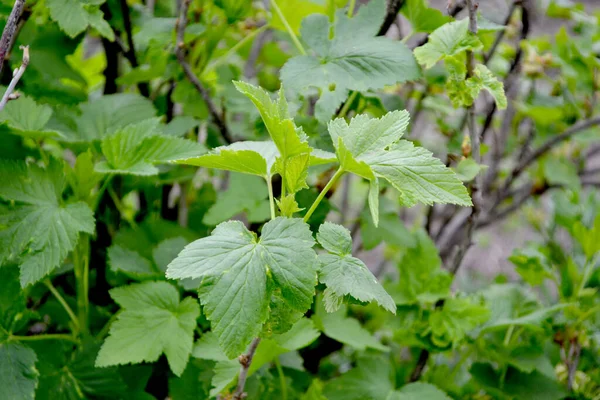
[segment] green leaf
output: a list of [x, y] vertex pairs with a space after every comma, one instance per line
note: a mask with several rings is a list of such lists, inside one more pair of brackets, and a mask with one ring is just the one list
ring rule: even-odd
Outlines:
[[243, 212], [247, 213], [248, 222], [262, 222], [268, 219], [270, 214], [269, 206], [267, 185], [263, 179], [253, 176], [248, 177], [241, 174], [232, 173], [230, 177], [228, 187], [225, 191], [217, 193], [217, 201], [210, 208], [204, 216], [203, 223], [207, 225], [216, 225], [227, 220], [236, 215]]
[[325, 293], [326, 299], [325, 307], [328, 312], [333, 312], [338, 309], [342, 299], [348, 295], [361, 302], [370, 302], [375, 301], [383, 308], [395, 314], [396, 308], [394, 301], [379, 283], [375, 277], [362, 261], [351, 255], [352, 243], [350, 232], [345, 227], [328, 222], [326, 222], [320, 226], [317, 236], [317, 240], [330, 254], [319, 254], [320, 267], [319, 274], [319, 281], [327, 286]]
[[281, 70], [281, 80], [286, 88], [294, 92], [302, 91], [310, 87], [315, 87], [320, 90], [321, 95], [315, 106], [315, 114], [322, 123], [328, 121], [339, 106], [346, 98], [350, 90], [363, 91], [379, 89], [385, 86], [420, 78], [420, 71], [410, 50], [401, 42], [382, 37], [376, 37], [377, 31], [383, 20], [386, 10], [385, 0], [374, 0], [360, 8], [354, 17], [349, 18], [344, 10], [338, 10], [335, 16], [335, 22], [331, 25], [326, 15], [310, 15], [304, 19], [300, 30], [303, 41], [314, 51], [314, 55], [297, 56], [289, 60]]
[[298, 203], [296, 202], [294, 194], [287, 194], [283, 199], [279, 200], [280, 199], [275, 199], [276, 202], [282, 216], [287, 217], [292, 217], [296, 213], [305, 209], [303, 208], [299, 208]]
[[148, 282], [112, 289], [110, 290], [111, 297], [123, 308], [110, 329], [110, 334], [104, 342], [96, 360], [96, 366], [101, 367], [131, 363], [152, 362], [156, 361], [163, 352], [166, 356], [171, 369], [178, 377], [183, 373], [193, 346], [193, 334], [200, 311], [197, 301], [189, 296], [180, 302], [178, 290], [168, 282]]
[[103, 13], [99, 10], [98, 5], [102, 3], [86, 4], [86, 2], [75, 0], [48, 0], [46, 4], [50, 12], [51, 18], [56, 21], [62, 30], [68, 35], [73, 38], [82, 32], [89, 26], [93, 27], [104, 37], [112, 41], [114, 40], [114, 33], [107, 22], [104, 20]]
[[20, 344], [12, 343], [0, 343], [0, 384], [2, 388], [2, 396], [7, 399], [32, 400], [35, 398], [35, 390], [37, 386], [39, 373], [35, 367], [37, 359], [35, 352], [31, 349]]
[[600, 214], [594, 219], [593, 228], [589, 229], [579, 221], [575, 223], [572, 229], [572, 235], [582, 247], [584, 253], [589, 261], [590, 263], [596, 253], [600, 251]]
[[99, 184], [102, 179], [102, 174], [96, 173], [94, 170], [93, 160], [94, 156], [89, 148], [88, 151], [80, 153], [77, 157], [73, 169], [67, 172], [67, 178], [76, 198], [85, 202], [90, 205], [94, 203], [96, 194], [93, 189]]
[[192, 356], [196, 358], [215, 361], [228, 361], [229, 359], [222, 350], [219, 345], [219, 340], [217, 336], [214, 332], [209, 331], [204, 333], [201, 337], [195, 344], [192, 352]]
[[452, 400], [444, 392], [435, 386], [429, 383], [415, 382], [406, 385], [389, 396], [387, 400], [421, 400], [425, 399], [430, 400]]
[[62, 132], [65, 138], [61, 140], [71, 142], [86, 142], [100, 140], [106, 136], [115, 132], [124, 127], [144, 121], [155, 117], [156, 111], [151, 101], [140, 95], [129, 93], [118, 93], [120, 94], [105, 95], [96, 100], [84, 104], [80, 106], [81, 114], [75, 118], [76, 129], [72, 131], [66, 130]]
[[[337, 145], [336, 152], [342, 168], [372, 181], [372, 176], [386, 179], [400, 192], [403, 205], [411, 206], [419, 202], [427, 204], [437, 203], [449, 203], [467, 206], [472, 204], [466, 189], [453, 172], [434, 157], [426, 149], [414, 146], [411, 142], [400, 140], [408, 123], [408, 113], [404, 111], [393, 111], [378, 119], [372, 119], [363, 114], [352, 119], [349, 124], [342, 118], [329, 122], [328, 129], [333, 142]], [[377, 222], [378, 216], [373, 214], [373, 220]], [[375, 191], [377, 186], [372, 186], [370, 190]]]
[[381, 344], [371, 333], [361, 326], [358, 320], [346, 316], [347, 308], [345, 305], [341, 305], [338, 310], [332, 313], [328, 313], [324, 308], [322, 302], [317, 302], [317, 311], [313, 318], [318, 328], [327, 336], [361, 351], [369, 348], [381, 351], [389, 351], [389, 348]]
[[[308, 0], [287, 0], [283, 1], [279, 0], [277, 3], [281, 11], [287, 22], [294, 32], [294, 33], [298, 34], [303, 19], [309, 15], [314, 14], [324, 14], [326, 10], [324, 6], [314, 1]], [[273, 28], [286, 32], [286, 28], [278, 13], [272, 12], [272, 18], [270, 24]]]
[[444, 348], [457, 345], [463, 340], [467, 333], [479, 325], [487, 321], [490, 315], [489, 310], [484, 306], [475, 303], [466, 298], [447, 298], [442, 309], [437, 309], [429, 315], [429, 323], [431, 330], [431, 340], [437, 347]]
[[421, 32], [430, 33], [452, 19], [437, 9], [429, 7], [427, 0], [407, 0], [403, 5], [401, 9], [402, 14], [408, 19], [414, 32]]
[[13, 205], [5, 206], [0, 205], [0, 243], [0, 265], [9, 260], [16, 259], [21, 270], [20, 279], [22, 288], [36, 282], [57, 268], [75, 246], [80, 232], [94, 234], [94, 214], [85, 203], [79, 202], [61, 206], [60, 200], [64, 185], [62, 164], [53, 160], [47, 170], [34, 165], [27, 165], [21, 162], [0, 161], [0, 198], [17, 203]]
[[267, 318], [272, 289], [279, 288], [282, 297], [289, 307], [299, 312], [305, 312], [312, 303], [316, 281], [316, 256], [312, 248], [314, 242], [309, 227], [300, 219], [290, 219], [279, 217], [264, 225], [260, 240], [239, 221], [226, 222], [218, 225], [209, 237], [200, 239], [187, 246], [167, 268], [167, 278], [201, 278], [200, 299], [207, 317], [211, 321], [212, 329], [219, 338], [219, 343], [229, 357], [233, 357], [242, 353], [253, 338], [259, 334]]
[[122, 247], [118, 245], [114, 245], [109, 248], [107, 253], [108, 257], [108, 261], [111, 269], [116, 272], [120, 272], [133, 279], [138, 280], [161, 278], [162, 274], [153, 266], [151, 262], [136, 252]]
[[392, 382], [392, 377], [394, 373], [392, 366], [388, 359], [382, 357], [368, 356], [363, 356], [357, 360], [357, 366], [341, 376], [326, 383], [323, 393], [325, 397], [330, 400], [387, 400], [394, 390], [394, 386]]
[[429, 36], [426, 44], [415, 49], [414, 54], [418, 62], [426, 68], [431, 68], [440, 60], [449, 56], [454, 56], [468, 50], [475, 50], [482, 47], [481, 41], [474, 35], [469, 32], [468, 27], [469, 21], [466, 17], [465, 19], [447, 23], [438, 28]]
[[516, 272], [522, 277], [524, 281], [533, 286], [541, 285], [547, 278], [553, 279], [553, 275], [543, 254], [534, 250], [526, 249], [516, 251], [507, 259], [516, 266]]
[[[370, 250], [374, 248], [383, 241], [389, 245], [409, 248], [416, 246], [416, 241], [412, 233], [406, 228], [396, 212], [384, 212], [379, 215], [379, 223], [376, 228], [370, 212], [365, 209], [360, 215], [360, 230], [363, 246], [365, 250]], [[372, 190], [368, 193], [377, 192], [379, 191]]]
[[435, 245], [424, 230], [417, 230], [414, 235], [417, 244], [414, 247], [406, 249], [404, 254], [398, 263], [399, 275], [399, 283], [394, 286], [393, 295], [396, 304], [401, 305], [406, 305], [423, 303], [434, 304], [437, 300], [449, 297], [452, 278], [448, 271], [441, 267], [442, 263]]
[[169, 390], [169, 399], [174, 400], [187, 400], [210, 399], [211, 381], [214, 375], [213, 368], [215, 364], [209, 361], [197, 360], [190, 360], [183, 374], [179, 377], [173, 377], [169, 378], [168, 386]]
[[480, 90], [483, 89], [487, 90], [494, 99], [499, 110], [500, 109], [506, 109], [507, 105], [507, 99], [504, 90], [503, 83], [499, 81], [493, 73], [483, 64], [479, 64], [475, 66], [474, 72], [474, 76], [469, 79], [473, 81]]
[[22, 96], [16, 101], [9, 101], [0, 113], [0, 122], [6, 125], [12, 133], [25, 137], [37, 139], [59, 137], [63, 135], [60, 132], [46, 127], [53, 113], [52, 109], [46, 105], [39, 105], [31, 98], [27, 96]]
[[486, 170], [489, 166], [478, 164], [471, 158], [465, 158], [460, 161], [455, 170], [456, 175], [461, 181], [466, 182], [472, 181], [479, 173]]
[[107, 160], [97, 164], [95, 168], [97, 172], [119, 174], [148, 175], [158, 174], [159, 170], [152, 164], [156, 163], [164, 163], [178, 159], [183, 159], [199, 155], [205, 152], [204, 145], [183, 139], [170, 136], [163, 136], [158, 133], [157, 120], [151, 119], [139, 123], [130, 125], [102, 139], [102, 151]]

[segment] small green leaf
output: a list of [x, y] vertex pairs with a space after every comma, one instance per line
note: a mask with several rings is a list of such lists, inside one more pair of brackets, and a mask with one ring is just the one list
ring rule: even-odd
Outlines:
[[506, 109], [507, 105], [507, 99], [504, 90], [503, 83], [499, 81], [493, 73], [483, 64], [479, 64], [475, 66], [474, 73], [476, 74], [470, 79], [476, 81], [481, 88], [487, 90], [495, 100], [498, 110]]
[[122, 273], [131, 278], [136, 280], [153, 279], [159, 278], [163, 275], [154, 267], [150, 261], [146, 259], [136, 252], [122, 247], [118, 245], [114, 245], [109, 248], [107, 254], [109, 263], [111, 270]]
[[104, 19], [103, 13], [99, 10], [98, 5], [87, 5], [83, 2], [75, 0], [48, 0], [47, 3], [51, 18], [59, 24], [60, 28], [72, 38], [84, 31], [90, 25], [96, 29], [103, 36], [111, 41], [114, 41], [114, 33], [108, 24]]
[[327, 286], [325, 307], [328, 312], [333, 312], [338, 309], [342, 299], [348, 295], [361, 302], [368, 302], [375, 301], [382, 307], [395, 314], [396, 308], [394, 301], [379, 283], [375, 277], [362, 261], [351, 256], [352, 243], [350, 233], [345, 227], [328, 222], [324, 222], [319, 229], [316, 240], [331, 254], [322, 254], [318, 256], [321, 265], [319, 273], [319, 281]]
[[46, 105], [38, 105], [34, 100], [27, 96], [22, 96], [16, 101], [9, 101], [0, 113], [0, 123], [7, 125], [11, 132], [20, 136], [38, 139], [58, 137], [63, 136], [60, 132], [52, 129], [48, 129], [46, 126], [53, 113], [52, 109]]
[[469, 21], [466, 17], [465, 19], [447, 23], [438, 28], [430, 35], [426, 44], [415, 49], [414, 54], [418, 62], [426, 68], [431, 68], [440, 60], [448, 56], [454, 56], [467, 50], [475, 50], [482, 47], [481, 41], [474, 35], [469, 32], [468, 27]]
[[275, 200], [280, 211], [282, 216], [287, 217], [292, 217], [296, 213], [305, 209], [303, 208], [299, 208], [298, 203], [297, 203], [293, 194], [288, 194], [280, 201], [279, 199], [275, 199]]
[[466, 182], [472, 181], [479, 173], [486, 170], [488, 166], [476, 163], [472, 158], [465, 158], [460, 161], [455, 170], [456, 175], [461, 181]]
[[462, 341], [469, 331], [488, 320], [490, 314], [487, 308], [465, 298], [447, 298], [442, 309], [437, 309], [429, 315], [429, 325], [431, 329], [431, 340], [437, 347], [444, 348], [457, 345]]
[[193, 346], [193, 334], [197, 318], [200, 314], [198, 303], [193, 298], [189, 297], [180, 302], [178, 290], [168, 282], [148, 282], [112, 289], [110, 293], [112, 298], [123, 308], [110, 329], [110, 334], [102, 346], [96, 360], [96, 366], [101, 367], [131, 363], [152, 362], [156, 361], [163, 352], [166, 356], [171, 369], [178, 377], [183, 373]]
[[0, 342], [0, 384], [2, 388], [2, 396], [7, 399], [32, 400], [35, 398], [35, 390], [37, 386], [39, 374], [35, 366], [37, 359], [35, 352], [31, 349], [20, 344], [12, 343]]
[[401, 9], [402, 14], [408, 19], [414, 32], [421, 32], [430, 33], [452, 19], [445, 15], [438, 9], [429, 7], [427, 0], [407, 0], [403, 5]]
[[289, 307], [299, 312], [305, 312], [312, 303], [316, 281], [316, 256], [312, 248], [314, 241], [308, 226], [300, 219], [291, 219], [278, 217], [264, 225], [260, 240], [240, 222], [232, 221], [219, 224], [209, 237], [200, 239], [187, 246], [167, 268], [167, 278], [201, 278], [200, 299], [213, 330], [219, 338], [219, 343], [229, 357], [234, 357], [242, 353], [253, 338], [259, 334], [268, 316], [268, 307], [273, 289], [280, 289], [282, 297]]

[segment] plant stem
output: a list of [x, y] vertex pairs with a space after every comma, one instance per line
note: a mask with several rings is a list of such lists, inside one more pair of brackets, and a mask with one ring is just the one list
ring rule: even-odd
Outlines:
[[358, 94], [358, 92], [357, 91], [353, 91], [348, 98], [340, 110], [337, 116], [337, 118], [345, 118], [349, 109], [351, 105], [354, 101]]
[[318, 206], [326, 194], [337, 180], [344, 174], [344, 169], [340, 166], [338, 169], [317, 197], [304, 217], [304, 222], [307, 222]]
[[306, 52], [304, 48], [293, 30], [286, 19], [278, 5], [277, 6], [276, 0], [271, 0], [270, 2], [273, 9], [282, 22], [284, 26], [291, 38], [294, 44], [302, 55], [306, 55]]
[[10, 50], [11, 43], [13, 42], [13, 38], [17, 30], [17, 25], [22, 14], [26, 0], [16, 0], [14, 4], [13, 8], [8, 18], [3, 31], [2, 35], [0, 39], [0, 72], [1, 74], [4, 62], [6, 56]]
[[245, 398], [244, 388], [248, 376], [249, 368], [257, 348], [260, 342], [260, 338], [255, 338], [251, 343], [248, 352], [244, 354], [239, 357], [239, 361], [241, 365], [240, 373], [239, 374], [237, 387], [232, 399], [233, 400], [241, 400]]
[[269, 176], [268, 178], [266, 178], [268, 189], [270, 207], [271, 219], [273, 219], [276, 217], [275, 208], [274, 196], [273, 193], [272, 180]]
[[275, 357], [275, 365], [278, 372], [281, 390], [281, 396], [282, 400], [287, 400], [288, 396], [287, 395], [287, 387], [285, 379], [285, 377], [281, 364], [279, 360], [279, 357]]
[[44, 283], [50, 291], [56, 298], [63, 307], [69, 316], [78, 332], [80, 328], [80, 324], [75, 314], [62, 295], [58, 291], [54, 286], [50, 280], [51, 279], [45, 279]]
[[242, 47], [252, 40], [259, 34], [266, 30], [269, 26], [267, 23], [252, 32], [246, 36], [227, 51], [224, 55], [208, 65], [205, 69], [204, 74], [210, 72], [218, 67], [224, 63], [234, 54]]
[[73, 254], [74, 262], [74, 269], [76, 281], [76, 286], [78, 317], [80, 329], [84, 333], [88, 333], [88, 325], [89, 303], [88, 299], [89, 285], [89, 256], [90, 252], [89, 243], [89, 238], [87, 234], [81, 234], [78, 242]]
[[24, 336], [19, 336], [11, 335], [8, 340], [23, 341], [30, 341], [51, 340], [63, 340], [70, 341], [74, 343], [78, 343], [77, 339], [70, 335], [64, 334], [46, 334], [42, 335]]
[[356, 0], [350, 0], [348, 8], [347, 16], [351, 19], [354, 14], [354, 10], [356, 2]]

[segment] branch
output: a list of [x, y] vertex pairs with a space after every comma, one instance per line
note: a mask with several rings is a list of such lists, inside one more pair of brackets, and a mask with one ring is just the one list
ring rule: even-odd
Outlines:
[[[124, 55], [128, 59], [130, 63], [133, 68], [137, 68], [139, 64], [136, 57], [135, 48], [133, 40], [132, 28], [130, 12], [129, 7], [126, 0], [120, 0], [120, 4], [123, 21], [127, 37], [128, 49], [123, 51]], [[144, 97], [148, 97], [150, 93], [148, 84], [145, 82], [141, 82], [137, 85], [140, 92]]]
[[29, 63], [29, 46], [19, 46], [23, 51], [23, 57], [21, 66], [16, 70], [0, 102], [0, 111], [2, 111], [6, 105], [8, 101], [18, 98], [18, 95], [12, 94], [17, 84], [24, 73]]
[[246, 393], [244, 392], [244, 388], [247, 378], [250, 366], [255, 353], [258, 346], [260, 342], [260, 338], [255, 338], [251, 343], [247, 353], [240, 356], [239, 361], [241, 365], [240, 373], [239, 374], [237, 387], [232, 399], [233, 400], [241, 400], [246, 397]]
[[384, 36], [394, 22], [405, 0], [388, 0], [387, 8], [385, 17], [377, 35], [378, 36]]
[[176, 47], [176, 56], [187, 78], [195, 87], [202, 97], [213, 119], [225, 141], [228, 143], [232, 142], [231, 136], [227, 126], [223, 115], [218, 111], [207, 90], [195, 74], [190, 65], [185, 58], [185, 48], [184, 35], [187, 24], [187, 15], [191, 0], [184, 0], [182, 4], [180, 14], [176, 23], [177, 40]]
[[2, 36], [0, 40], [0, 73], [2, 72], [3, 64], [7, 54], [10, 50], [14, 35], [17, 28], [17, 24], [20, 18], [24, 8], [25, 0], [16, 0], [3, 31]]

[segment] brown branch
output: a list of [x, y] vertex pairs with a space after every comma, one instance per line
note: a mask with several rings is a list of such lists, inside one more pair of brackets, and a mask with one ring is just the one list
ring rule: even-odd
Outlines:
[[249, 368], [257, 348], [260, 342], [260, 338], [255, 338], [251, 343], [247, 353], [242, 355], [238, 358], [241, 365], [240, 373], [239, 374], [237, 387], [232, 399], [235, 400], [241, 400], [245, 398], [246, 394], [244, 391], [245, 384], [248, 376]]
[[22, 14], [25, 2], [25, 0], [16, 0], [12, 10], [8, 18], [1, 37], [0, 40], [0, 74], [3, 68], [4, 60], [10, 49], [17, 27], [18, 22]]
[[17, 84], [24, 73], [29, 63], [29, 46], [19, 46], [23, 51], [23, 55], [22, 62], [21, 66], [15, 71], [13, 77], [8, 86], [0, 102], [0, 111], [2, 111], [6, 105], [9, 100], [13, 100], [19, 97], [15, 94], [13, 92]]
[[[129, 7], [126, 0], [120, 0], [120, 5], [123, 21], [124, 26], [127, 37], [128, 48], [127, 50], [123, 49], [123, 52], [125, 56], [129, 61], [132, 67], [133, 68], [137, 68], [139, 65], [138, 61], [136, 57], [135, 48], [133, 40], [132, 26], [130, 12]], [[144, 97], [148, 97], [150, 93], [148, 83], [144, 82], [141, 82], [137, 85], [140, 92]]]
[[377, 36], [384, 36], [387, 32], [396, 19], [397, 16], [405, 0], [388, 0], [385, 18], [378, 32]]
[[177, 43], [176, 44], [176, 54], [178, 61], [182, 68], [187, 78], [194, 86], [200, 94], [206, 104], [209, 111], [223, 138], [227, 143], [231, 143], [232, 139], [224, 117], [218, 110], [211, 98], [209, 93], [195, 74], [192, 68], [185, 58], [185, 48], [184, 35], [187, 24], [187, 15], [191, 0], [184, 0], [182, 4], [179, 16], [176, 22]]
[[508, 14], [505, 19], [504, 22], [505, 29], [501, 29], [496, 36], [494, 41], [488, 53], [484, 54], [483, 59], [484, 64], [488, 63], [495, 53], [499, 44], [500, 44], [504, 37], [506, 32], [506, 27], [510, 22], [515, 11], [517, 6], [517, 2], [521, 2], [518, 0], [511, 4]]
[[421, 376], [429, 358], [430, 354], [428, 350], [426, 349], [422, 349], [419, 355], [419, 357], [415, 366], [409, 378], [409, 382], [415, 382], [419, 380]]

